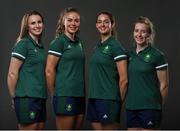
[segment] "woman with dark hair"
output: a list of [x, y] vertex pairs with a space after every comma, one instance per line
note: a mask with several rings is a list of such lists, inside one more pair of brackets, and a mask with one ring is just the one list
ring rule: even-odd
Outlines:
[[100, 35], [100, 41], [94, 49], [93, 54], [91, 58], [90, 65], [90, 82], [88, 100], [87, 119], [91, 122], [93, 129], [103, 130], [106, 129], [119, 129], [121, 106], [125, 96], [128, 79], [127, 72], [127, 56], [123, 47], [116, 38], [115, 24], [115, 20], [113, 16], [108, 12], [102, 12], [98, 14], [96, 21], [96, 27]]

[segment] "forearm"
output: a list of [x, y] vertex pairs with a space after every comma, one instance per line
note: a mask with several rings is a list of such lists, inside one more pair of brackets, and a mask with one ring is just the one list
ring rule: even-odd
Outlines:
[[160, 85], [160, 90], [162, 100], [161, 98], [162, 105], [163, 104], [164, 104], [166, 99], [168, 95], [169, 81], [168, 69], [166, 70], [161, 70], [157, 71], [157, 74]]
[[161, 85], [160, 89], [162, 101], [162, 105], [163, 103], [164, 105], [167, 98], [168, 94], [168, 86], [166, 85]]
[[14, 98], [15, 96], [15, 91], [18, 78], [18, 74], [15, 74], [11, 72], [10, 73], [9, 71], [7, 80], [8, 88], [9, 92], [11, 97]]
[[50, 70], [46, 71], [46, 77], [48, 89], [51, 96], [53, 96], [54, 92], [55, 80], [55, 71], [54, 70], [52, 71], [48, 71]]
[[119, 76], [119, 84], [121, 99], [123, 103], [126, 95], [127, 87], [128, 80], [127, 67], [127, 60], [121, 60], [123, 61], [116, 62], [117, 67]]
[[16, 97], [15, 96], [16, 85], [18, 80], [19, 75], [19, 71], [23, 62], [23, 61], [20, 60], [16, 58], [12, 57], [10, 63], [9, 70], [8, 72], [7, 81], [9, 92], [12, 98]]
[[127, 86], [128, 80], [126, 79], [122, 80], [121, 79], [119, 83], [120, 89], [120, 93], [122, 102], [124, 102], [127, 90]]

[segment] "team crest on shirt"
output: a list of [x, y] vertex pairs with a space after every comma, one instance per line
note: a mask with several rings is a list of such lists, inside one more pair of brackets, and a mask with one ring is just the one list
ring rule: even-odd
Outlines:
[[150, 54], [146, 54], [144, 58], [144, 61], [149, 62], [151, 57], [151, 55]]
[[107, 53], [109, 50], [109, 46], [108, 45], [104, 47], [102, 51], [105, 53]]
[[66, 109], [68, 112], [72, 111], [72, 104], [67, 104], [66, 107]]
[[29, 113], [29, 117], [32, 119], [34, 119], [36, 115], [36, 113], [32, 111]]

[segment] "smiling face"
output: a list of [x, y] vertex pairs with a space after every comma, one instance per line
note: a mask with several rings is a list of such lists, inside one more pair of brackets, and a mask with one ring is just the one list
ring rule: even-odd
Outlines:
[[28, 32], [31, 37], [35, 39], [39, 38], [39, 37], [42, 33], [44, 26], [41, 16], [37, 15], [31, 15], [30, 17], [29, 15], [28, 24]]
[[80, 24], [80, 15], [78, 13], [74, 12], [70, 12], [68, 13], [64, 16], [64, 20], [65, 34], [69, 34], [73, 35], [74, 34], [79, 30]]
[[107, 35], [111, 34], [111, 33], [113, 26], [110, 19], [108, 15], [104, 14], [102, 14], [98, 16], [96, 24], [96, 28], [97, 28], [101, 35]]
[[137, 45], [141, 45], [142, 46], [148, 44], [149, 40], [150, 34], [148, 30], [149, 29], [148, 25], [147, 25], [144, 23], [136, 23], [135, 26], [133, 33], [133, 36], [135, 41]]

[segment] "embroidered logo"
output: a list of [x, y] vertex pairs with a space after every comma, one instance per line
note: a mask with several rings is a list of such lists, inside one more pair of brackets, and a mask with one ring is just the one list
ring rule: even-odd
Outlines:
[[104, 47], [103, 50], [104, 53], [107, 53], [109, 49], [109, 46], [108, 45]]
[[149, 120], [148, 125], [153, 125], [152, 121], [150, 121]]
[[30, 119], [34, 119], [36, 115], [36, 113], [32, 111], [29, 113], [29, 115]]
[[72, 105], [71, 104], [67, 104], [66, 106], [66, 110], [69, 112], [72, 111]]
[[151, 55], [150, 54], [146, 54], [145, 58], [144, 56], [144, 61], [149, 62], [151, 57]]
[[103, 115], [103, 119], [107, 119], [109, 117], [106, 115], [107, 114]]

